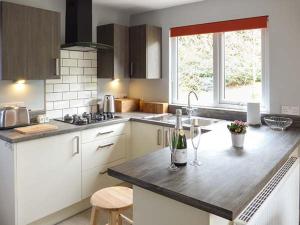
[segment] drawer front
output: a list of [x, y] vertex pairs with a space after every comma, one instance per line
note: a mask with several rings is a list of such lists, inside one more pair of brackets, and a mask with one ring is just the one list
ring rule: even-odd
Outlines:
[[102, 140], [102, 139], [127, 133], [127, 132], [129, 129], [129, 123], [119, 123], [121, 124], [117, 124], [101, 127], [99, 128], [86, 130], [82, 132], [82, 143], [87, 143], [98, 140]]
[[121, 159], [126, 158], [126, 135], [119, 135], [121, 136], [117, 136], [106, 138], [101, 140], [88, 143], [82, 145], [82, 169], [84, 170], [106, 165], [113, 162]]
[[[122, 181], [112, 177], [108, 175], [105, 171], [107, 170], [108, 166], [101, 166], [96, 168], [85, 170], [82, 174], [82, 199], [88, 198], [89, 197], [94, 193], [99, 190], [106, 187], [115, 186], [122, 183]], [[110, 166], [113, 166], [119, 164], [125, 161], [126, 160], [123, 160], [119, 161], [113, 165]]]

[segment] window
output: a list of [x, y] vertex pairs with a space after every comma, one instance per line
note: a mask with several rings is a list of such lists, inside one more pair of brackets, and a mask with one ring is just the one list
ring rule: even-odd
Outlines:
[[262, 28], [252, 29], [231, 29], [220, 32], [198, 33], [196, 29], [184, 30], [183, 34], [175, 34], [171, 39], [171, 91], [172, 103], [177, 104], [187, 104], [187, 96], [190, 91], [195, 91], [200, 99], [196, 102], [194, 98], [191, 102], [195, 105], [238, 108], [243, 106], [248, 102], [260, 102], [263, 107], [267, 110], [267, 92], [265, 63], [266, 61], [265, 48], [266, 30], [264, 25]]

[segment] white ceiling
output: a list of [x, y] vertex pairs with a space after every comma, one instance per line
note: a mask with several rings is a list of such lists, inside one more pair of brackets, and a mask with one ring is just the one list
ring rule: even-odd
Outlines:
[[126, 11], [132, 13], [139, 13], [154, 10], [166, 8], [190, 3], [204, 1], [202, 0], [93, 0], [94, 4], [99, 4], [117, 9]]

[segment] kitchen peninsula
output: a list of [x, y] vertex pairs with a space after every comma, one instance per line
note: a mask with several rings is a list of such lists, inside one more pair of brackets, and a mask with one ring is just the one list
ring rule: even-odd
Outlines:
[[[134, 185], [134, 220], [136, 225], [181, 225], [185, 224], [194, 225], [208, 225], [255, 224], [255, 218], [262, 214], [259, 219], [261, 225], [267, 224], [273, 218], [278, 220], [289, 217], [289, 225], [297, 225], [299, 220], [298, 210], [299, 200], [299, 167], [297, 146], [300, 140], [300, 129], [290, 129], [284, 132], [274, 131], [265, 126], [258, 128], [249, 128], [246, 138], [244, 150], [236, 150], [231, 147], [230, 134], [223, 129], [217, 129], [203, 135], [201, 140], [199, 158], [203, 164], [199, 167], [186, 166], [174, 173], [167, 170], [170, 158], [170, 150], [166, 148], [109, 169], [108, 173], [112, 176], [130, 183]], [[272, 194], [277, 197], [272, 199]], [[188, 155], [192, 157], [192, 152]], [[264, 207], [268, 203], [268, 208]], [[263, 195], [265, 199], [261, 200]]]

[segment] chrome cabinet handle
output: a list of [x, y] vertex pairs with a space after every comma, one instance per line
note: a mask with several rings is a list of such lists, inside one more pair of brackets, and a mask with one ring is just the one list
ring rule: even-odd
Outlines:
[[161, 145], [161, 129], [158, 129], [157, 132], [157, 145]]
[[109, 171], [107, 170], [103, 171], [98, 173], [101, 175], [103, 175], [107, 173]]
[[130, 77], [134, 76], [133, 75], [133, 62], [131, 62], [130, 65]]
[[96, 135], [99, 136], [109, 134], [115, 132], [113, 131], [108, 131], [106, 132], [100, 132]]
[[115, 145], [112, 143], [110, 144], [99, 146], [97, 147], [97, 151], [102, 149], [105, 148]]
[[78, 136], [75, 137], [76, 141], [76, 152], [73, 154], [76, 155], [80, 153], [80, 137]]

